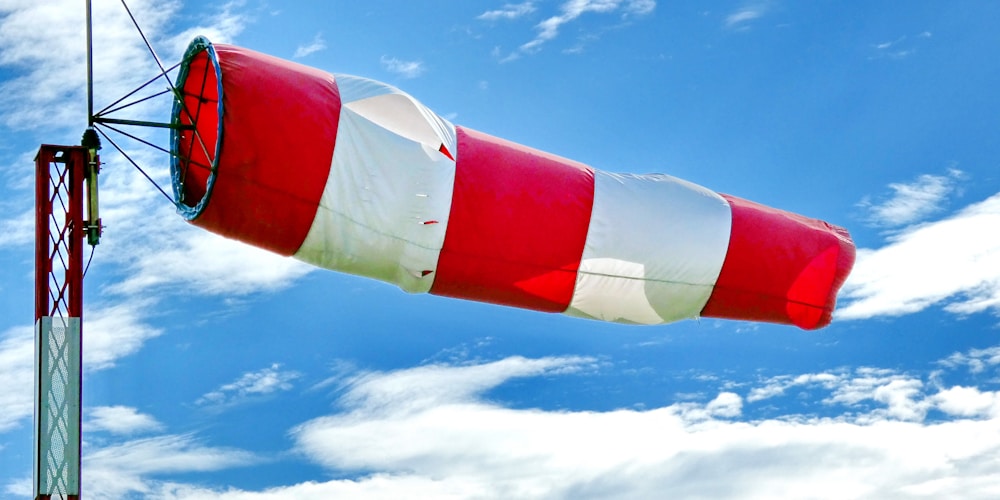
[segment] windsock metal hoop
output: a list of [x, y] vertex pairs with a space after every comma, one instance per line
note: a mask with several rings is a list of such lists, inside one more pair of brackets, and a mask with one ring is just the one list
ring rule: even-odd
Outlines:
[[[199, 62], [206, 66], [200, 70], [200, 93], [196, 95], [182, 95], [175, 99], [172, 113], [171, 148], [175, 153], [171, 158], [171, 171], [173, 191], [179, 213], [188, 220], [196, 219], [205, 209], [215, 182], [218, 157], [222, 142], [223, 88], [215, 49], [207, 39], [199, 36], [192, 41], [185, 53], [177, 80], [177, 89], [185, 89], [195, 57], [201, 56]], [[201, 184], [204, 194], [192, 204], [186, 197], [185, 185], [189, 182]], [[200, 130], [216, 130], [216, 137], [203, 137]], [[205, 95], [214, 93], [216, 99], [214, 103], [206, 100]], [[194, 125], [193, 129], [182, 129], [179, 125]]]

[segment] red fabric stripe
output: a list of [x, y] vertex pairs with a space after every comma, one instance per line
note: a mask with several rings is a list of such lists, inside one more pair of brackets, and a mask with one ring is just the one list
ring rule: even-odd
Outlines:
[[710, 298], [702, 312], [702, 316], [790, 324], [806, 329], [820, 328], [830, 323], [837, 292], [847, 277], [855, 259], [855, 248], [846, 230], [823, 222], [726, 195], [722, 195], [732, 206], [732, 229], [728, 251], [721, 273]]
[[[224, 101], [222, 143], [214, 187], [204, 212], [192, 222], [213, 232], [285, 255], [291, 255], [300, 247], [312, 224], [330, 169], [340, 113], [340, 95], [332, 75], [315, 69], [245, 49], [215, 44], [222, 75]], [[204, 193], [207, 172], [192, 169], [185, 187], [187, 204], [194, 206]], [[202, 75], [213, 68], [194, 60], [183, 93], [197, 96], [202, 93]], [[213, 151], [218, 117], [198, 120], [198, 129], [206, 140], [209, 151]], [[214, 73], [203, 97], [215, 99]], [[214, 101], [202, 106], [203, 112], [214, 107]], [[198, 151], [201, 147], [195, 144], [191, 150]]]
[[570, 303], [589, 225], [594, 193], [594, 173], [588, 166], [464, 128], [456, 128], [458, 142], [455, 184], [449, 221], [431, 293], [441, 295], [551, 312], [563, 312]]

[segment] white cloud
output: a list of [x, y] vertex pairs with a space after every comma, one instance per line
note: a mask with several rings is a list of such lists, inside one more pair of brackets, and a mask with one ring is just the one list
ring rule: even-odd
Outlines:
[[875, 388], [872, 392], [872, 399], [887, 406], [883, 411], [892, 419], [903, 421], [922, 421], [931, 405], [931, 401], [923, 400], [923, 382], [917, 379], [902, 377], [897, 377], [892, 380]]
[[186, 292], [204, 295], [246, 294], [286, 287], [295, 280], [311, 272], [314, 268], [291, 258], [284, 257], [186, 225], [174, 214], [165, 214], [158, 225], [128, 233], [139, 237], [121, 243], [128, 252], [117, 253], [105, 249], [98, 255], [116, 260], [127, 269], [127, 278], [108, 288], [109, 292], [132, 295], [155, 288], [183, 288]]
[[733, 392], [720, 392], [717, 397], [705, 405], [705, 411], [708, 417], [731, 418], [735, 418], [741, 415], [743, 405], [741, 397]]
[[261, 461], [251, 453], [236, 449], [204, 446], [192, 435], [167, 435], [129, 441], [85, 453], [83, 458], [84, 480], [88, 497], [98, 499], [112, 499], [133, 497], [137, 494], [145, 498], [155, 492], [157, 482], [149, 477], [169, 473], [207, 472], [249, 465]]
[[989, 391], [984, 392], [974, 387], [957, 386], [940, 391], [932, 397], [933, 404], [940, 410], [950, 415], [961, 417], [969, 417], [973, 418], [980, 417], [994, 418], [1000, 415], [1000, 393]]
[[[84, 9], [80, 3], [69, 0], [54, 0], [45, 2], [28, 2], [3, 8], [7, 15], [0, 19], [0, 66], [17, 68], [20, 75], [0, 83], [5, 98], [0, 105], [4, 125], [21, 130], [37, 128], [60, 129], [75, 125], [74, 140], [86, 124]], [[95, 102], [108, 101], [124, 94], [155, 73], [153, 62], [126, 13], [118, 2], [94, 2], [94, 52]], [[154, 3], [141, 3], [131, 6], [133, 14], [152, 37], [161, 31], [180, 6], [175, 0]]]
[[[339, 413], [307, 421], [291, 431], [298, 453], [340, 475], [360, 471], [360, 477], [275, 486], [257, 492], [160, 480], [165, 474], [209, 471], [251, 465], [260, 459], [243, 450], [205, 446], [189, 435], [169, 435], [117, 444], [88, 453], [84, 461], [93, 498], [148, 497], [191, 500], [212, 498], [254, 500], [310, 496], [346, 498], [652, 498], [879, 498], [916, 497], [988, 499], [1000, 493], [1000, 400], [1000, 393], [963, 386], [928, 388], [921, 380], [886, 368], [863, 368], [826, 373], [776, 376], [745, 388], [751, 394], [775, 393], [765, 387], [804, 385], [828, 392], [827, 404], [843, 408], [838, 417], [791, 414], [760, 420], [739, 420], [747, 409], [742, 395], [726, 390], [707, 403], [684, 402], [649, 410], [565, 411], [509, 408], [489, 397], [490, 390], [516, 378], [590, 373], [596, 364], [592, 358], [560, 357], [533, 359], [514, 357], [483, 364], [423, 366], [389, 372], [369, 372], [344, 380]], [[951, 420], [925, 422], [925, 413], [936, 408]]]
[[517, 4], [506, 4], [500, 9], [487, 11], [477, 16], [477, 19], [490, 21], [504, 19], [510, 20], [522, 17], [535, 11], [536, 9], [532, 0]]
[[956, 169], [951, 169], [947, 175], [922, 175], [910, 183], [893, 183], [888, 186], [894, 192], [887, 200], [877, 203], [873, 203], [869, 200], [864, 200], [858, 204], [870, 212], [869, 221], [878, 226], [896, 226], [913, 223], [921, 220], [927, 216], [941, 210], [943, 202], [956, 189], [956, 180], [961, 179], [964, 173]]
[[151, 302], [136, 298], [93, 309], [84, 309], [84, 328], [85, 333], [83, 353], [85, 370], [99, 370], [112, 367], [118, 359], [137, 352], [145, 341], [163, 334], [161, 330], [146, 323], [145, 318], [150, 315]]
[[857, 262], [841, 293], [846, 303], [835, 315], [841, 319], [856, 319], [887, 315], [892, 316], [914, 313], [936, 304], [943, 304], [945, 310], [957, 314], [971, 314], [991, 310], [1000, 313], [1000, 233], [994, 229], [1000, 226], [1000, 193], [981, 202], [973, 204], [944, 219], [904, 228], [890, 238], [886, 245], [877, 249], [859, 249]]
[[[515, 410], [486, 399], [485, 392], [510, 378], [543, 374], [560, 367], [579, 370], [589, 362], [578, 358], [510, 359], [474, 366], [432, 366], [387, 373], [370, 373], [352, 383], [341, 400], [346, 412], [312, 420], [292, 431], [301, 452], [334, 471], [376, 471], [374, 475], [355, 480], [289, 486], [280, 492], [321, 491], [361, 496], [377, 490], [389, 497], [417, 484], [434, 492], [486, 498], [638, 498], [661, 497], [742, 498], [804, 497], [815, 498], [878, 498], [918, 495], [988, 498], [1000, 490], [1000, 464], [989, 458], [1000, 451], [1000, 439], [982, 437], [1000, 435], [1000, 420], [991, 418], [997, 394], [951, 387], [925, 397], [922, 381], [890, 370], [868, 368], [846, 373], [780, 377], [766, 382], [813, 384], [829, 392], [828, 404], [844, 406], [846, 419], [789, 415], [761, 421], [733, 421], [744, 409], [740, 395], [724, 391], [707, 404], [682, 403], [646, 411], [622, 410], [595, 412]], [[924, 424], [925, 412], [934, 407], [958, 420]], [[260, 496], [232, 492], [232, 498], [275, 498], [279, 489]]]
[[1000, 345], [982, 349], [972, 349], [965, 353], [955, 353], [943, 360], [939, 361], [940, 365], [950, 368], [956, 368], [962, 366], [967, 366], [969, 371], [974, 374], [983, 372], [988, 366], [992, 367], [1000, 364]]
[[204, 395], [195, 402], [200, 405], [222, 405], [235, 404], [248, 397], [264, 395], [280, 391], [287, 391], [293, 388], [292, 381], [300, 377], [299, 373], [280, 369], [281, 365], [276, 363], [269, 367], [258, 371], [245, 373], [235, 381], [224, 385], [219, 388]]
[[[77, 143], [81, 130], [86, 126], [85, 15], [82, 3], [71, 0], [48, 0], [44, 2], [7, 2], [0, 6], [0, 66], [16, 70], [16, 75], [0, 83], [0, 91], [5, 97], [0, 103], [0, 124], [19, 130], [45, 129], [55, 143]], [[93, 2], [94, 91], [96, 109], [126, 94], [159, 72], [155, 62], [120, 2], [105, 0]], [[179, 0], [165, 0], [156, 2], [134, 2], [129, 8], [166, 67], [179, 59], [188, 43], [196, 34], [203, 34], [218, 42], [227, 42], [240, 32], [248, 21], [238, 10], [244, 4], [241, 0], [223, 4], [216, 15], [207, 18], [205, 26], [196, 26], [175, 35], [167, 31], [182, 5]], [[50, 131], [58, 131], [65, 136], [61, 140]]]
[[538, 23], [535, 27], [538, 33], [535, 38], [521, 45], [518, 50], [503, 57], [498, 50], [494, 50], [494, 55], [502, 62], [509, 62], [517, 59], [523, 54], [536, 53], [547, 42], [556, 38], [563, 26], [576, 20], [586, 13], [608, 14], [613, 13], [620, 13], [622, 17], [641, 16], [647, 15], [655, 11], [656, 0], [568, 0], [561, 5], [559, 14], [550, 17]]
[[147, 481], [142, 485], [146, 497], [164, 500], [284, 500], [292, 498], [327, 498], [367, 500], [372, 499], [394, 500], [400, 498], [435, 499], [498, 498], [489, 485], [451, 478], [439, 479], [405, 474], [375, 474], [355, 480], [348, 479], [323, 482], [310, 481], [294, 485], [268, 488], [262, 491], [247, 491], [230, 488], [217, 488], [169, 482]]
[[656, 4], [656, 0], [629, 0], [625, 6], [625, 15], [635, 15], [639, 16], [643, 15], [647, 15], [651, 13], [655, 10]]
[[621, 2], [617, 0], [581, 0], [565, 2], [562, 6], [560, 14], [549, 18], [539, 23], [536, 27], [539, 32], [536, 38], [522, 45], [520, 49], [524, 52], [533, 52], [537, 50], [546, 42], [558, 36], [561, 26], [578, 18], [583, 14], [588, 12], [599, 13], [607, 13], [618, 9]]
[[830, 395], [820, 400], [829, 407], [838, 406], [852, 408], [862, 403], [874, 402], [884, 406], [870, 412], [863, 412], [855, 417], [855, 422], [864, 423], [888, 418], [903, 421], [922, 421], [931, 405], [924, 397], [923, 382], [912, 377], [889, 370], [862, 367], [851, 371], [843, 370], [828, 372], [775, 377], [763, 380], [763, 385], [751, 389], [747, 397], [747, 402], [754, 403], [783, 395], [793, 388], [830, 390]]
[[747, 401], [752, 403], [775, 397], [784, 395], [786, 391], [794, 387], [801, 387], [820, 386], [829, 389], [831, 389], [843, 380], [844, 375], [837, 373], [820, 373], [818, 374], [806, 374], [795, 376], [783, 376], [773, 377], [765, 380], [763, 386], [753, 388], [749, 393], [747, 397]]
[[899, 60], [907, 58], [917, 53], [917, 49], [921, 44], [925, 43], [934, 35], [929, 31], [924, 31], [912, 36], [908, 36], [904, 35], [892, 40], [875, 43], [870, 46], [875, 50], [869, 59], [873, 60], [878, 59], [892, 59]]
[[33, 482], [31, 477], [24, 477], [24, 478], [10, 482], [4, 487], [4, 491], [11, 495], [24, 498], [31, 498], [33, 491]]
[[344, 383], [350, 389], [343, 399], [344, 403], [353, 407], [380, 408], [391, 403], [404, 402], [408, 409], [416, 410], [446, 403], [465, 400], [508, 379], [546, 374], [571, 373], [586, 369], [594, 369], [596, 361], [592, 358], [577, 357], [530, 359], [519, 357], [512, 357], [497, 362], [456, 367], [435, 364], [389, 373], [372, 372], [357, 375]]
[[383, 55], [380, 59], [382, 66], [388, 71], [399, 75], [405, 78], [415, 78], [421, 75], [425, 70], [423, 63], [420, 61], [405, 61], [394, 57], [390, 58]]
[[34, 210], [29, 210], [10, 218], [0, 221], [0, 234], [6, 235], [0, 242], [0, 248], [7, 246], [26, 246], [34, 243], [35, 235], [35, 217]]
[[241, 10], [245, 5], [245, 0], [232, 0], [218, 6], [216, 13], [203, 19], [203, 23], [186, 29], [179, 33], [168, 36], [164, 35], [164, 41], [176, 60], [180, 59], [187, 46], [195, 36], [204, 36], [214, 43], [231, 43], [253, 21]]
[[848, 377], [843, 377], [833, 386], [834, 390], [831, 396], [827, 401], [833, 403], [840, 403], [848, 405], [853, 405], [865, 400], [876, 399], [875, 392], [882, 389], [889, 384], [901, 378], [891, 370], [867, 367], [857, 368], [855, 375]]
[[149, 415], [138, 412], [136, 408], [123, 406], [98, 406], [91, 408], [87, 411], [89, 417], [83, 424], [85, 432], [98, 432], [103, 431], [119, 435], [128, 435], [145, 432], [158, 431], [163, 428], [162, 424]]
[[297, 47], [293, 57], [297, 58], [301, 58], [326, 49], [327, 48], [326, 43], [322, 36], [322, 33], [317, 33], [311, 42], [308, 44]]
[[31, 416], [33, 412], [33, 397], [32, 393], [34, 372], [34, 329], [29, 326], [11, 328], [0, 335], [0, 409], [0, 434], [17, 426], [21, 420]]
[[763, 16], [767, 10], [767, 4], [758, 4], [750, 6], [746, 6], [739, 9], [726, 16], [724, 22], [724, 26], [729, 29], [746, 29], [749, 23]]
[[894, 45], [900, 41], [901, 40], [897, 40], [895, 41], [883, 42], [875, 44], [874, 47], [875, 48], [879, 50], [884, 50], [890, 48]]

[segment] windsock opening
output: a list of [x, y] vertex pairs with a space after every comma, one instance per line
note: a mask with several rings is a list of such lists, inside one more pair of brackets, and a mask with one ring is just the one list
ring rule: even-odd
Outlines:
[[215, 49], [209, 40], [199, 35], [189, 44], [179, 71], [176, 84], [179, 94], [172, 111], [171, 150], [171, 172], [174, 197], [179, 213], [188, 220], [194, 220], [203, 212], [209, 200], [216, 175], [218, 155], [221, 147], [223, 109], [221, 72]]

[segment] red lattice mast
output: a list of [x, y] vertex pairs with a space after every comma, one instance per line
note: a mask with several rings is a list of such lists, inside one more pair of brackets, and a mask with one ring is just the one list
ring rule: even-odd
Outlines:
[[84, 220], [85, 177], [91, 168], [90, 151], [84, 147], [42, 145], [36, 157], [36, 191], [35, 392], [34, 492], [36, 500], [63, 499], [78, 499], [80, 487], [80, 439], [82, 362], [81, 330], [82, 322], [83, 246], [88, 224]]

